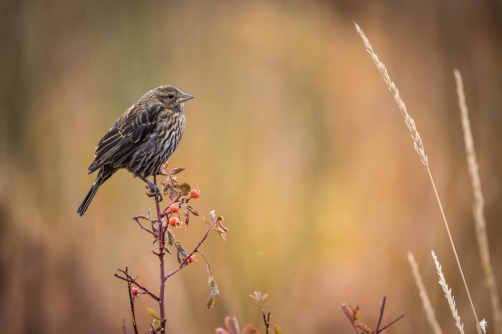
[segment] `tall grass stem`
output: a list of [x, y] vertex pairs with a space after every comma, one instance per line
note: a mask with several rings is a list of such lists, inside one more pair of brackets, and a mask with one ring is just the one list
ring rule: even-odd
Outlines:
[[414, 143], [414, 147], [419, 156], [421, 161], [426, 168], [430, 178], [439, 206], [447, 232], [456, 260], [468, 297], [476, 323], [478, 334], [482, 334], [479, 325], [479, 323], [464, 275], [460, 263], [450, 231], [444, 212], [430, 169], [429, 168], [428, 159], [425, 153], [423, 144], [414, 121], [409, 114], [396, 86], [391, 80], [384, 64], [379, 60], [370, 43], [359, 26], [354, 22], [357, 31], [362, 39], [365, 46], [366, 50], [370, 55], [392, 94], [404, 118], [405, 123], [410, 131]]
[[495, 277], [491, 263], [488, 242], [484, 212], [484, 197], [483, 197], [479, 171], [470, 124], [467, 105], [463, 87], [463, 83], [461, 75], [459, 71], [455, 68], [454, 73], [458, 97], [458, 101], [461, 117], [469, 173], [471, 181], [474, 196], [473, 213], [476, 233], [481, 261], [486, 280], [486, 284], [489, 290], [495, 331], [496, 334], [502, 334], [502, 310], [499, 298]]
[[435, 334], [442, 334], [442, 331], [439, 325], [433, 308], [428, 295], [420, 273], [418, 265], [412, 253], [408, 251], [408, 260], [412, 268], [412, 272], [418, 289], [419, 291], [419, 295], [422, 301], [424, 310], [427, 320], [432, 328]]

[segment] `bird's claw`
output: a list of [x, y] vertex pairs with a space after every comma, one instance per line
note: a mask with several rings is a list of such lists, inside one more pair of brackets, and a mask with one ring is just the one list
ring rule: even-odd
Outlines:
[[146, 193], [148, 197], [154, 197], [154, 196], [158, 195], [159, 199], [159, 202], [163, 201], [163, 198], [159, 188], [155, 185], [151, 185], [153, 186], [147, 186], [148, 189]]

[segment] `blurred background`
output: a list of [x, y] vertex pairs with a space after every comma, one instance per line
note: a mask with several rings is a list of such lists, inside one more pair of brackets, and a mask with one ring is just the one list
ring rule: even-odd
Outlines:
[[[4, 333], [120, 333], [123, 319], [131, 322], [125, 283], [113, 277], [115, 270], [127, 266], [147, 286], [157, 290], [158, 260], [149, 253], [152, 239], [131, 220], [132, 214], [145, 214], [154, 202], [145, 195], [144, 182], [121, 170], [101, 188], [85, 216], [79, 218], [75, 212], [96, 177], [86, 175], [98, 141], [122, 113], [149, 89], [169, 83], [196, 97], [185, 105], [187, 125], [183, 139], [170, 164], [188, 168], [178, 177], [203, 191], [194, 206], [206, 216], [211, 209], [224, 216], [230, 232], [227, 243], [213, 233], [201, 249], [210, 262], [222, 295], [212, 310], [205, 309], [209, 289], [204, 261], [198, 261], [168, 281], [166, 295], [169, 333], [213, 333], [225, 315], [237, 316], [242, 326], [250, 322], [262, 327], [260, 310], [247, 295], [255, 291], [268, 292], [272, 322], [280, 324], [285, 333], [348, 333], [353, 330], [339, 307], [342, 302], [362, 306], [361, 321], [375, 328], [382, 296], [387, 296], [386, 322], [406, 314], [388, 333], [430, 333], [406, 255], [413, 251], [444, 333], [456, 331], [430, 256], [431, 249], [438, 255], [467, 331], [474, 332], [474, 321], [425, 168], [421, 164], [398, 108], [354, 29], [353, 20], [361, 26], [398, 87], [420, 131], [480, 320], [493, 321], [474, 232], [472, 198], [452, 69], [458, 68], [463, 76], [485, 198], [490, 248], [497, 281], [502, 290], [502, 188], [502, 93], [502, 2], [498, 1], [231, 1], [120, 1], [4, 0], [0, 5], [0, 199], [0, 327]], [[188, 230], [176, 233], [187, 249], [193, 248], [208, 226], [200, 219], [193, 219]], [[151, 319], [144, 309], [157, 306], [144, 295], [137, 301], [139, 326], [145, 330]], [[178, 266], [174, 257], [168, 258], [168, 269]]]

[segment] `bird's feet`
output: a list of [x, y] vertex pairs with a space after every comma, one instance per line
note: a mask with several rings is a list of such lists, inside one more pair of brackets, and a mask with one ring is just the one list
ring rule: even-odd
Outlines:
[[147, 191], [146, 193], [148, 197], [153, 197], [157, 195], [159, 199], [159, 201], [160, 203], [163, 199], [161, 192], [157, 185], [154, 184], [146, 179], [147, 178], [139, 177], [147, 184], [146, 189], [147, 187]]
[[159, 198], [159, 202], [163, 201], [163, 198], [160, 190], [156, 185], [152, 184], [145, 187], [149, 188], [148, 189], [146, 193], [148, 197], [153, 197], [157, 195]]

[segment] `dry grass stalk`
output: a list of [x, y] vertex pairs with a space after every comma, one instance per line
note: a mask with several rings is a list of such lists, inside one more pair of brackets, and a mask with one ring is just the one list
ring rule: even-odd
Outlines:
[[379, 60], [377, 55], [374, 52], [369, 41], [365, 36], [362, 30], [356, 23], [355, 25], [357, 30], [363, 40], [365, 46], [367, 51], [371, 56], [374, 62], [392, 94], [404, 118], [405, 123], [410, 131], [412, 138], [414, 142], [414, 147], [424, 165], [428, 167], [428, 160], [424, 150], [424, 147], [421, 139], [416, 127], [414, 120], [410, 116], [395, 84], [391, 80], [383, 63]]
[[433, 250], [432, 252], [432, 256], [436, 266], [437, 272], [439, 276], [439, 282], [444, 292], [452, 313], [455, 323], [461, 334], [464, 334], [463, 325], [460, 321], [460, 318], [457, 311], [454, 298], [452, 294], [452, 290], [448, 288], [448, 286], [444, 277], [441, 266]]
[[464, 275], [449, 228], [443, 208], [429, 167], [427, 157], [425, 154], [423, 145], [413, 120], [409, 115], [406, 109], [406, 107], [395, 85], [391, 80], [383, 63], [378, 58], [378, 57], [373, 50], [369, 41], [364, 34], [361, 28], [354, 22], [356, 28], [364, 43], [366, 50], [371, 56], [374, 62], [392, 94], [405, 120], [405, 122], [409, 129], [414, 142], [414, 146], [422, 162], [425, 166], [429, 175], [436, 197], [448, 235], [456, 260], [467, 294], [474, 317], [476, 321], [476, 326], [478, 334], [482, 334], [479, 326], [479, 322], [477, 316]]
[[432, 306], [421, 276], [419, 270], [418, 266], [412, 253], [408, 251], [408, 259], [411, 266], [414, 278], [419, 291], [419, 295], [422, 301], [424, 310], [426, 315], [426, 317], [435, 334], [442, 334], [442, 331], [437, 321], [434, 310]]
[[474, 197], [473, 213], [474, 217], [479, 250], [487, 285], [490, 293], [495, 332], [498, 334], [502, 334], [502, 310], [498, 295], [495, 277], [491, 265], [484, 213], [484, 202], [479, 173], [479, 167], [477, 162], [469, 119], [467, 106], [463, 88], [463, 84], [461, 75], [459, 71], [455, 69], [454, 74], [456, 81], [459, 107], [460, 109], [468, 166]]

